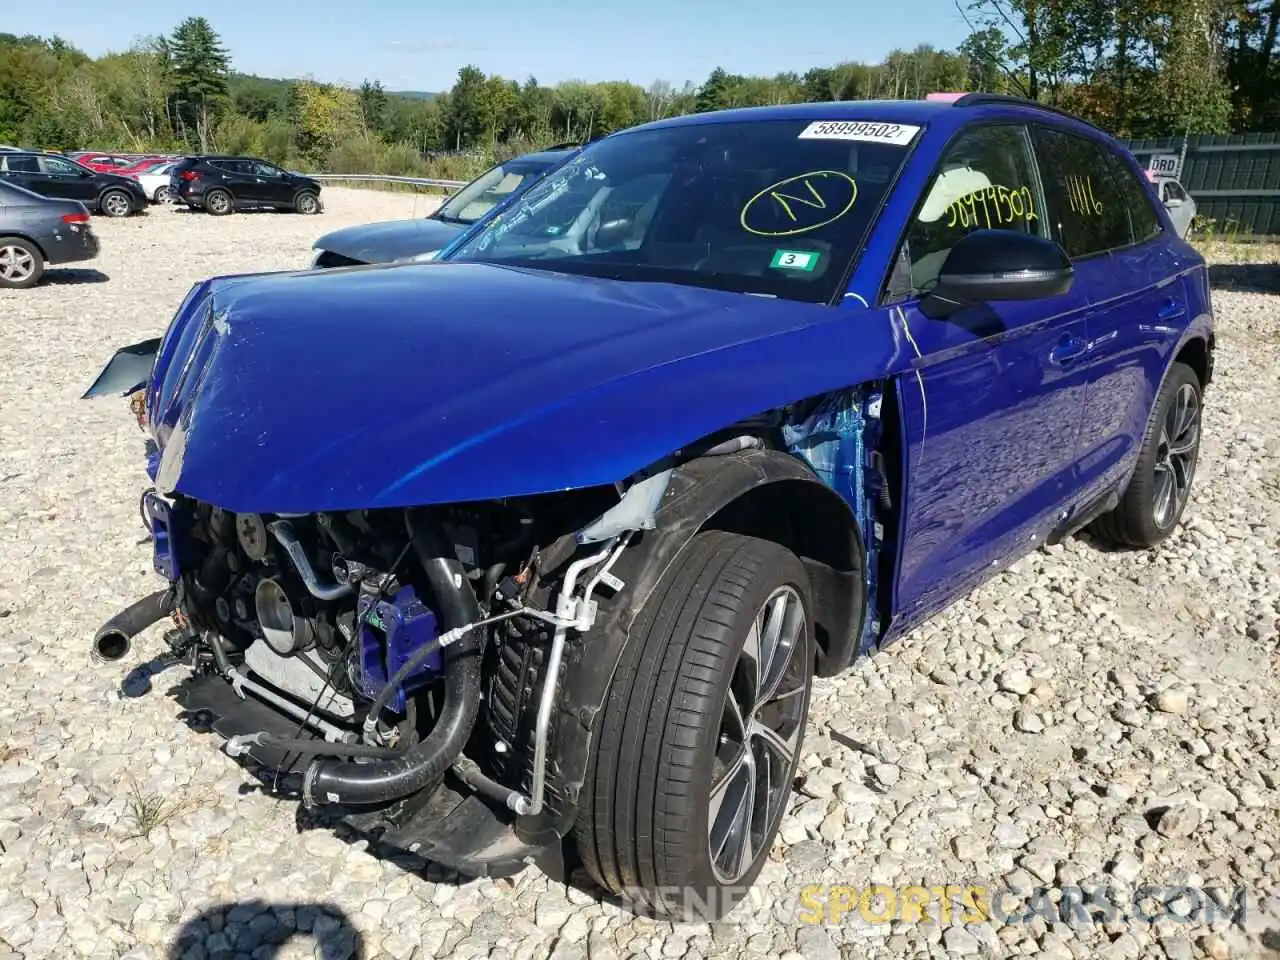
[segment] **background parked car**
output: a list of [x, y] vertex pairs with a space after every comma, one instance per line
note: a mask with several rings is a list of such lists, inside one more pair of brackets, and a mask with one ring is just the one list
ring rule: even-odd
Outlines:
[[88, 152], [68, 154], [71, 159], [83, 166], [96, 172], [119, 172], [125, 168], [131, 167], [135, 162], [136, 158], [117, 155]]
[[1180, 238], [1186, 238], [1196, 214], [1196, 203], [1180, 182], [1173, 177], [1161, 177], [1154, 180], [1161, 202], [1167, 210]]
[[123, 174], [139, 183], [148, 197], [155, 203], [165, 203], [173, 198], [170, 182], [171, 171], [178, 161], [161, 161], [154, 165], [144, 166], [140, 171]]
[[184, 158], [171, 169], [170, 186], [174, 198], [194, 209], [204, 209], [214, 215], [224, 215], [246, 207], [268, 207], [314, 215], [323, 209], [320, 201], [321, 185], [308, 177], [287, 171], [264, 160], [247, 157], [207, 155]]
[[415, 219], [388, 221], [346, 228], [323, 235], [312, 245], [318, 252], [311, 265], [319, 269], [416, 258], [428, 258], [496, 206], [522, 193], [548, 173], [560, 166], [580, 148], [578, 144], [565, 144], [540, 152], [524, 155], [494, 166], [462, 188], [429, 216]]
[[67, 158], [43, 153], [26, 152], [0, 154], [0, 178], [44, 196], [81, 201], [92, 211], [113, 217], [124, 217], [145, 208], [149, 199], [136, 181], [123, 176], [92, 171]]
[[58, 264], [88, 260], [97, 256], [100, 247], [90, 225], [90, 214], [85, 205], [78, 201], [48, 198], [8, 182], [0, 181], [0, 288], [27, 288], [38, 282], [47, 264]]

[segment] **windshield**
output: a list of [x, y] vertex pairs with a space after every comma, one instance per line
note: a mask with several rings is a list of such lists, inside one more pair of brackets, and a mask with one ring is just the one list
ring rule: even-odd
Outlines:
[[533, 187], [449, 252], [447, 259], [481, 261], [627, 280], [682, 283], [816, 302], [831, 300], [908, 152], [917, 127], [882, 123], [774, 120], [670, 126], [621, 134], [602, 140]]
[[438, 219], [467, 224], [474, 223], [507, 198], [522, 185], [542, 174], [549, 167], [516, 160], [495, 166], [462, 188], [442, 205], [435, 215]]

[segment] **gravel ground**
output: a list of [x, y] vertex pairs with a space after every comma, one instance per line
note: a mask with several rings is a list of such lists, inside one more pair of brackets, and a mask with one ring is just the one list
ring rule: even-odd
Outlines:
[[[297, 831], [294, 805], [265, 798], [211, 737], [187, 729], [164, 694], [178, 670], [157, 675], [145, 696], [122, 696], [126, 666], [91, 667], [87, 643], [100, 621], [156, 585], [134, 505], [142, 486], [142, 442], [123, 402], [76, 400], [116, 346], [160, 333], [191, 283], [211, 274], [305, 266], [312, 238], [339, 225], [414, 214], [413, 196], [333, 189], [322, 217], [246, 213], [221, 220], [164, 209], [124, 222], [97, 222], [106, 249], [90, 269], [51, 272], [47, 284], [0, 300], [0, 636], [0, 957], [268, 958], [591, 957], [859, 957], [1032, 954], [1048, 957], [1280, 957], [1280, 540], [1280, 296], [1280, 268], [1224, 271], [1216, 298], [1219, 326], [1218, 377], [1208, 397], [1202, 462], [1186, 525], [1156, 554], [1106, 552], [1084, 537], [1034, 554], [880, 657], [817, 687], [796, 803], [751, 903], [716, 926], [659, 924], [598, 900], [576, 875], [567, 886], [532, 868], [511, 881], [464, 881], [423, 863], [382, 861], [325, 830]], [[1159, 922], [1061, 922], [1051, 915], [1009, 920], [1011, 905], [986, 922], [966, 923], [963, 909], [929, 922], [870, 923], [858, 910], [814, 924], [824, 905], [875, 882], [903, 887], [979, 884], [992, 888], [1181, 886]], [[1205, 912], [1203, 890], [1246, 891], [1243, 922]], [[851, 891], [801, 897], [807, 884], [850, 884]], [[137, 643], [140, 658], [160, 653], [158, 629]]]

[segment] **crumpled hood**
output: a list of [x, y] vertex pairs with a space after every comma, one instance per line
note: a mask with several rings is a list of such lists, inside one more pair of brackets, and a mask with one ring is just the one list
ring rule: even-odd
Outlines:
[[457, 236], [466, 226], [429, 218], [420, 218], [384, 222], [348, 227], [324, 235], [312, 245], [315, 250], [325, 250], [366, 263], [385, 263], [440, 249]]
[[878, 376], [903, 358], [888, 327], [865, 312], [665, 284], [627, 283], [479, 264], [432, 263], [341, 271], [312, 271], [214, 279], [192, 289], [161, 344], [147, 398], [151, 429], [161, 449], [157, 486], [238, 512], [306, 512], [490, 499], [613, 483], [681, 447], [737, 420], [820, 392]]

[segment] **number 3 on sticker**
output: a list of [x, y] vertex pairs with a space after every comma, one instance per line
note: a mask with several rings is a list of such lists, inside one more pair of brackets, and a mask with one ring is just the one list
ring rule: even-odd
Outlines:
[[770, 264], [770, 268], [804, 271], [808, 272], [814, 270], [820, 257], [820, 253], [778, 249], [775, 252]]

